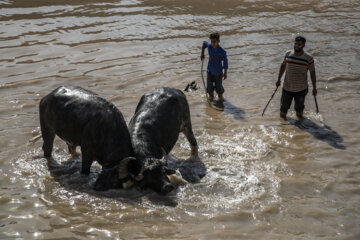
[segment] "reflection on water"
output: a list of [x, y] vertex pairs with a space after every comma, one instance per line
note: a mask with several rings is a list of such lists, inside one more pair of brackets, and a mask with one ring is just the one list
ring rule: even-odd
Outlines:
[[[360, 215], [359, 124], [356, 120], [359, 114], [360, 48], [359, 1], [298, 1], [228, 0], [218, 1], [114, 0], [36, 1], [14, 1], [2, 0], [0, 6], [0, 239], [41, 239], [59, 238], [78, 239], [344, 239], [358, 239]], [[203, 89], [186, 92], [191, 111], [193, 129], [199, 144], [199, 153], [202, 164], [188, 159], [190, 147], [182, 134], [171, 154], [171, 164], [182, 167], [182, 174], [195, 178], [193, 173], [207, 173], [201, 178], [193, 179], [195, 183], [180, 187], [171, 195], [164, 197], [150, 191], [136, 189], [95, 192], [91, 188], [101, 168], [95, 164], [89, 177], [79, 175], [80, 157], [70, 159], [63, 141], [56, 139], [53, 159], [42, 158], [41, 141], [30, 147], [26, 142], [39, 132], [38, 105], [41, 98], [60, 85], [78, 85], [95, 92], [114, 103], [129, 123], [140, 97], [147, 91], [164, 86], [182, 89], [193, 81], [202, 87], [199, 60], [202, 41], [214, 30], [221, 33], [221, 44], [228, 53], [229, 63], [228, 79], [224, 82], [225, 94], [224, 111], [218, 111], [207, 106]], [[318, 80], [318, 99], [322, 114], [316, 116], [314, 102], [307, 98], [304, 122], [295, 121], [295, 113], [291, 111], [287, 122], [279, 119], [280, 96], [276, 95], [268, 107], [266, 116], [260, 117], [264, 102], [274, 87], [281, 61], [297, 33], [307, 36], [306, 50], [315, 57]]]

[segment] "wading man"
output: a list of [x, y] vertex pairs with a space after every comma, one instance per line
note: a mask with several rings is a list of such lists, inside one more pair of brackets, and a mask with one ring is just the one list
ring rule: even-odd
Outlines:
[[288, 51], [285, 56], [283, 63], [281, 65], [279, 72], [278, 81], [276, 82], [276, 86], [280, 86], [282, 76], [286, 70], [281, 99], [280, 117], [285, 119], [292, 102], [293, 98], [295, 102], [295, 109], [297, 117], [300, 119], [303, 117], [303, 111], [305, 107], [304, 103], [305, 101], [305, 97], [308, 92], [308, 84], [307, 73], [309, 70], [313, 87], [313, 95], [316, 96], [317, 94], [316, 83], [316, 76], [314, 60], [312, 56], [303, 51], [304, 46], [305, 48], [306, 39], [301, 36], [296, 36], [294, 44], [294, 50]]
[[228, 61], [226, 51], [219, 45], [220, 39], [220, 35], [217, 33], [212, 33], [210, 36], [211, 43], [204, 41], [201, 52], [201, 60], [203, 61], [205, 56], [204, 55], [205, 48], [208, 48], [209, 60], [207, 70], [207, 92], [209, 96], [211, 102], [214, 98], [214, 89], [218, 95], [218, 101], [223, 101], [224, 100], [223, 96], [224, 90], [223, 86], [222, 81], [226, 79], [227, 77]]

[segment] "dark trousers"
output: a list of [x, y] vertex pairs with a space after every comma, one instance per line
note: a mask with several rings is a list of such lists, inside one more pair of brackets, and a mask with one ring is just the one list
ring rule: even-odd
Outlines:
[[212, 75], [212, 74], [208, 72], [207, 75], [207, 92], [209, 93], [213, 93], [215, 88], [217, 94], [222, 94], [224, 93], [224, 89], [222, 85], [222, 79], [223, 75]]
[[290, 108], [292, 101], [293, 97], [295, 102], [295, 106], [294, 108], [297, 113], [302, 113], [305, 107], [304, 103], [305, 101], [305, 96], [306, 96], [308, 92], [308, 88], [306, 88], [306, 89], [299, 92], [291, 92], [284, 89], [282, 91], [281, 102], [281, 106], [280, 111], [284, 113], [287, 113], [289, 108]]

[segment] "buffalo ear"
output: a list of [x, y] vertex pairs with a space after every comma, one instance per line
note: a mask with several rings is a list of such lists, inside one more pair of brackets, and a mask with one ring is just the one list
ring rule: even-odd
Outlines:
[[136, 159], [132, 157], [128, 157], [126, 158], [121, 160], [121, 161], [118, 167], [118, 175], [119, 179], [123, 179], [127, 177], [129, 174], [128, 170], [128, 166], [131, 161], [136, 160]]
[[189, 183], [186, 180], [179, 176], [175, 174], [171, 174], [173, 175], [168, 175], [169, 181], [172, 185], [177, 186], [185, 185]]
[[172, 169], [170, 169], [166, 167], [165, 168], [165, 173], [168, 175], [176, 174], [176, 171]]

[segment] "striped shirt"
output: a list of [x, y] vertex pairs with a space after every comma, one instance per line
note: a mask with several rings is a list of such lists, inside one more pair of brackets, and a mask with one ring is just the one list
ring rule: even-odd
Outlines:
[[288, 91], [293, 92], [298, 92], [304, 90], [308, 88], [308, 84], [307, 71], [315, 71], [315, 67], [314, 60], [312, 56], [304, 52], [301, 56], [296, 56], [293, 50], [287, 52], [285, 56], [286, 66], [286, 73], [283, 88]]

